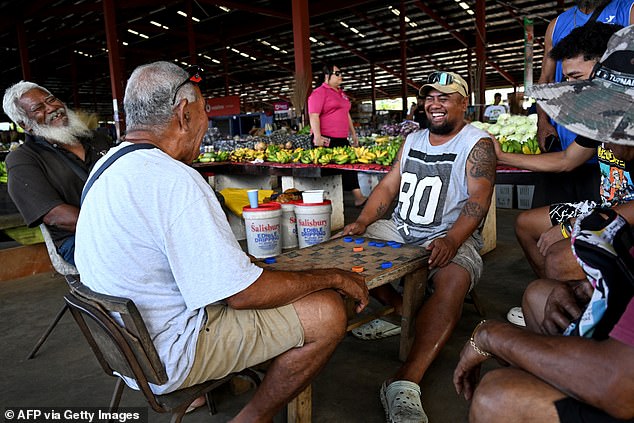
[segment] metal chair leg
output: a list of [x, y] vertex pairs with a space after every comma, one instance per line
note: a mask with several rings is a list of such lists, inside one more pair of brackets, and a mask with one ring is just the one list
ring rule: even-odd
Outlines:
[[39, 339], [34, 347], [31, 351], [27, 356], [26, 359], [32, 359], [35, 355], [39, 349], [46, 340], [52, 331], [64, 314], [68, 309], [68, 306], [65, 302], [63, 306], [60, 310], [53, 321], [48, 327], [44, 333]]
[[117, 411], [122, 395], [125, 385], [123, 379], [117, 377], [117, 379], [109, 407], [109, 412], [113, 413]]

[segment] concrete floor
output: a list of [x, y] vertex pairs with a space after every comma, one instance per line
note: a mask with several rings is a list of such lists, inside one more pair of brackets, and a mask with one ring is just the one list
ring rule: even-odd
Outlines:
[[[58, 275], [43, 274], [32, 277], [0, 283], [0, 331], [3, 345], [0, 351], [1, 374], [0, 381], [0, 407], [107, 407], [115, 380], [103, 373], [69, 313], [65, 316], [34, 359], [25, 361], [26, 354], [62, 305], [62, 296], [66, 291], [65, 282]], [[369, 423], [385, 421], [378, 394], [380, 384], [398, 368], [398, 337], [372, 341], [361, 341], [348, 334], [326, 367], [313, 383], [313, 422], [358, 422]], [[484, 256], [485, 272], [476, 290], [485, 306], [487, 318], [504, 319], [509, 306], [518, 305], [525, 287], [534, 278], [513, 235], [513, 223], [519, 211], [498, 209], [497, 214], [497, 248]], [[466, 422], [469, 404], [455, 394], [451, 380], [460, 350], [480, 317], [471, 304], [465, 304], [462, 318], [451, 339], [422, 381], [423, 405], [432, 423]], [[229, 420], [247, 400], [252, 391], [235, 396], [227, 389], [221, 389], [215, 396], [219, 413], [212, 417], [202, 408], [187, 416], [185, 422], [221, 422]], [[146, 407], [141, 393], [126, 390], [122, 402], [122, 407]], [[167, 422], [170, 418], [149, 411], [149, 422]], [[346, 218], [351, 220], [358, 211], [347, 206]], [[491, 359], [486, 368], [497, 366]]]

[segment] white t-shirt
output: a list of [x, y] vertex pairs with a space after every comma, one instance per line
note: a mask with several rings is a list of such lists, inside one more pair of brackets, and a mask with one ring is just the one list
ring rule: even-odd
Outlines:
[[497, 121], [498, 118], [500, 114], [504, 113], [508, 113], [507, 105], [499, 104], [497, 105], [491, 105], [487, 106], [484, 113], [484, 117], [491, 121]]
[[[167, 370], [169, 381], [164, 385], [151, 387], [155, 393], [165, 393], [180, 387], [192, 367], [198, 333], [204, 318], [204, 307], [244, 290], [260, 276], [262, 269], [252, 264], [237, 242], [213, 191], [197, 171], [157, 149], [131, 151], [113, 163], [92, 186], [83, 203], [77, 225], [75, 259], [83, 283], [98, 292], [132, 299], [137, 305], [160, 357]], [[112, 150], [94, 166], [93, 173], [118, 149], [131, 143], [124, 143]]]

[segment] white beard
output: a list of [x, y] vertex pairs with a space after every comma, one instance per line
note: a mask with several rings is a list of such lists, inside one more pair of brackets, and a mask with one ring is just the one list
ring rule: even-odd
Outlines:
[[32, 123], [32, 131], [34, 135], [65, 145], [78, 145], [80, 137], [88, 137], [91, 133], [90, 129], [86, 126], [72, 110], [66, 108], [65, 113], [68, 119], [68, 123], [66, 126], [58, 127], [53, 127], [46, 124], [42, 124]]

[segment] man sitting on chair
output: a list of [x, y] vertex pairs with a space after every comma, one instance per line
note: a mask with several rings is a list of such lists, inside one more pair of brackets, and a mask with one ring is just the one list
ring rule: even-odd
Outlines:
[[9, 154], [6, 159], [8, 175], [8, 191], [23, 218], [30, 228], [44, 223], [47, 227], [60, 255], [69, 263], [74, 265], [75, 228], [79, 211], [81, 191], [90, 170], [97, 160], [109, 149], [111, 142], [105, 135], [92, 131], [60, 100], [43, 87], [31, 82], [22, 81], [6, 89], [3, 100], [3, 106], [5, 114], [26, 131], [26, 142]]
[[[96, 166], [86, 186], [77, 228], [76, 262], [83, 283], [95, 291], [132, 299], [139, 309], [170, 379], [165, 385], [151, 387], [155, 393], [163, 393], [221, 377], [268, 360], [274, 359], [263, 381], [250, 401], [232, 421], [239, 422], [270, 422], [278, 411], [308, 385], [325, 364], [345, 333], [347, 318], [341, 293], [357, 301], [357, 311], [361, 311], [369, 300], [363, 276], [334, 269], [289, 272], [264, 270], [252, 263], [240, 247], [210, 186], [189, 164], [198, 156], [202, 139], [208, 127], [204, 98], [198, 86], [202, 78], [200, 69], [189, 73], [170, 62], [156, 62], [136, 68], [128, 81], [123, 102], [129, 127], [121, 146], [113, 149]], [[147, 148], [128, 152], [112, 162], [108, 160], [131, 146]], [[92, 178], [103, 170], [98, 179]]]

